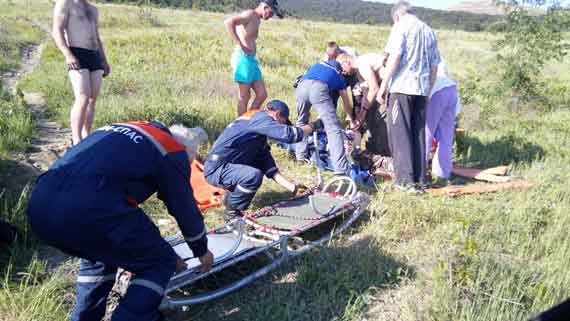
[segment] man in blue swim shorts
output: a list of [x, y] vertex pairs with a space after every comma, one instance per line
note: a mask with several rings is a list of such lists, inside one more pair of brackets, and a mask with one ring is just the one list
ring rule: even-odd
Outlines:
[[284, 17], [279, 11], [278, 0], [261, 0], [256, 8], [244, 11], [225, 20], [224, 24], [236, 46], [231, 59], [234, 81], [238, 82], [239, 94], [237, 112], [239, 117], [246, 112], [251, 96], [251, 89], [255, 94], [255, 98], [251, 104], [250, 109], [259, 109], [267, 97], [267, 90], [259, 67], [259, 63], [256, 57], [256, 42], [259, 32], [259, 27], [262, 19], [267, 20], [275, 15], [280, 18]]

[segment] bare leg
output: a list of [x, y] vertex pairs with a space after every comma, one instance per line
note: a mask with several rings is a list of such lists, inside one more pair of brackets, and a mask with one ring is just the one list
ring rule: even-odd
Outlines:
[[249, 102], [251, 95], [251, 85], [249, 84], [242, 83], [238, 82], [239, 90], [238, 104], [237, 109], [238, 117], [245, 113], [247, 110], [247, 106]]
[[101, 88], [103, 71], [98, 69], [97, 71], [91, 72], [90, 75], [91, 95], [89, 98], [87, 107], [85, 112], [85, 116], [83, 126], [81, 132], [81, 139], [86, 138], [89, 134], [93, 123], [95, 111], [95, 104]]
[[73, 145], [78, 144], [82, 139], [81, 133], [85, 119], [85, 114], [91, 93], [91, 83], [89, 70], [85, 69], [79, 70], [70, 70], [69, 75], [75, 98], [70, 114], [70, 122], [72, 133], [72, 141]]
[[263, 80], [257, 80], [252, 83], [252, 87], [255, 94], [255, 98], [253, 102], [252, 101], [251, 109], [260, 109], [263, 103], [267, 98], [267, 92], [265, 84]]

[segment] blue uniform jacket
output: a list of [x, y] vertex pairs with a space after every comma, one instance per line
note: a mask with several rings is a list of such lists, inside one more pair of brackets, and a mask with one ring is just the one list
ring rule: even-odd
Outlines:
[[202, 214], [196, 204], [190, 182], [190, 163], [185, 148], [174, 139], [167, 128], [157, 122], [130, 122], [108, 125], [95, 131], [79, 144], [75, 146], [51, 166], [47, 173], [57, 174], [59, 186], [72, 185], [74, 181], [96, 178], [96, 190], [107, 193], [109, 201], [108, 207], [103, 204], [98, 204], [102, 209], [117, 206], [117, 196], [132, 206], [136, 206], [158, 191], [158, 198], [164, 202], [170, 214], [174, 216], [182, 232], [195, 256], [203, 256], [207, 250], [207, 238]]
[[[268, 178], [272, 178], [278, 170], [275, 161], [270, 152], [270, 147], [266, 139], [269, 138], [285, 143], [295, 143], [301, 141], [304, 135], [303, 131], [301, 128], [280, 124], [264, 111], [257, 112], [249, 112], [238, 118], [228, 125], [217, 139], [208, 156], [208, 160], [213, 160], [220, 164], [227, 163], [247, 165], [261, 170]], [[208, 176], [220, 166], [205, 166], [205, 175]]]
[[329, 61], [325, 62], [321, 62], [314, 64], [307, 70], [302, 79], [317, 80], [327, 84], [327, 85], [331, 91], [343, 90], [346, 89], [347, 85], [343, 76], [340, 69], [340, 64], [335, 61]]

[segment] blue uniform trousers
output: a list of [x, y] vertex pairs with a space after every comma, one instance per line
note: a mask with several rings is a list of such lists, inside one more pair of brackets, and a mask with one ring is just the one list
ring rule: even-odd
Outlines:
[[[325, 131], [327, 135], [329, 149], [333, 167], [335, 174], [348, 175], [350, 171], [350, 167], [345, 154], [343, 132], [336, 112], [336, 108], [331, 97], [329, 89], [327, 85], [320, 81], [306, 79], [301, 81], [296, 90], [296, 98], [298, 119], [295, 126], [299, 127], [308, 124], [310, 116], [310, 108], [314, 105], [319, 117], [323, 121]], [[303, 140], [296, 145], [296, 159], [302, 159], [308, 158], [307, 143], [307, 136]]]
[[116, 271], [120, 267], [133, 273], [134, 277], [126, 293], [113, 314], [112, 321], [155, 321], [160, 319], [158, 308], [164, 294], [164, 289], [175, 271], [177, 256], [173, 250], [161, 236], [157, 228], [141, 209], [129, 206], [124, 196], [112, 187], [107, 186], [101, 178], [93, 177], [83, 177], [79, 179], [56, 179], [57, 174], [47, 172], [38, 182], [30, 199], [28, 210], [29, 222], [34, 232], [47, 243], [68, 253], [82, 258], [77, 280], [77, 296], [76, 305], [71, 321], [100, 321], [104, 316], [107, 297], [114, 283]]
[[[229, 207], [232, 209], [244, 210], [248, 208], [255, 194], [261, 185], [263, 180], [263, 173], [258, 169], [251, 166], [228, 163], [218, 163], [209, 160], [204, 163], [206, 173], [209, 173], [205, 177], [209, 184], [225, 189], [229, 191], [228, 198]], [[209, 168], [214, 168], [218, 167], [210, 173]]]

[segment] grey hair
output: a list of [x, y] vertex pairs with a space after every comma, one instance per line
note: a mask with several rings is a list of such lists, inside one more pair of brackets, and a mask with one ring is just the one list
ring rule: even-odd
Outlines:
[[412, 14], [415, 14], [415, 10], [412, 6], [408, 1], [399, 1], [394, 4], [394, 5], [391, 10], [391, 16], [393, 17], [396, 13], [400, 12]]
[[208, 136], [206, 132], [203, 128], [195, 127], [197, 128], [189, 128], [184, 126], [180, 124], [176, 124], [169, 127], [170, 132], [177, 142], [185, 146], [193, 151], [195, 157], [196, 153], [197, 154], [199, 146], [207, 140]]

